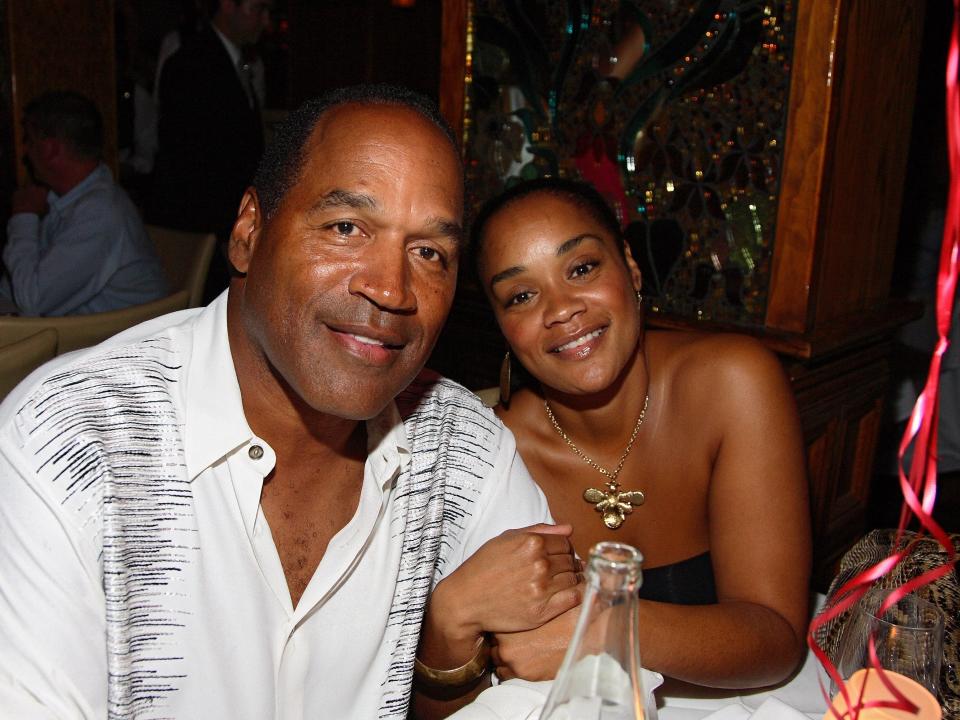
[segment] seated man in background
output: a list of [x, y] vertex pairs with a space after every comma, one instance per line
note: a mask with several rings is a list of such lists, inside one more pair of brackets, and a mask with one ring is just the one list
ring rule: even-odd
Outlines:
[[462, 243], [463, 173], [452, 133], [430, 102], [401, 89], [375, 86], [347, 89], [307, 104], [284, 122], [243, 199], [230, 239], [230, 258], [238, 273], [212, 305], [150, 320], [96, 347], [60, 357], [9, 396], [0, 408], [0, 701], [5, 717], [306, 719], [311, 718], [407, 718], [420, 628], [431, 589], [481, 547], [493, 545], [504, 573], [519, 578], [509, 615], [482, 604], [480, 617], [435, 617], [426, 674], [454, 686], [420, 715], [438, 717], [482, 681], [483, 662], [467, 687], [456, 670], [475, 652], [472, 635], [462, 647], [462, 625], [495, 631], [537, 626], [579, 602], [568, 528], [534, 524], [549, 519], [545, 501], [517, 455], [512, 434], [468, 390], [422, 370], [452, 304]]
[[23, 316], [59, 316], [110, 311], [158, 299], [168, 293], [163, 271], [134, 206], [101, 160], [103, 145], [103, 123], [97, 108], [88, 98], [70, 91], [55, 91], [43, 94], [27, 105], [23, 119], [25, 159], [33, 181], [15, 192], [12, 199], [12, 216], [7, 225], [8, 240], [2, 256], [7, 271], [0, 283], [0, 294], [14, 302]]

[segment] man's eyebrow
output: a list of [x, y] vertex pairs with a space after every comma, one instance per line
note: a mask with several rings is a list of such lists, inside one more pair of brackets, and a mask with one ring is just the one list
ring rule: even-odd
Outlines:
[[458, 245], [462, 245], [464, 238], [464, 232], [462, 227], [458, 222], [443, 218], [434, 217], [426, 220], [426, 226], [438, 235], [449, 237]]
[[[334, 189], [324, 195], [310, 207], [310, 212], [323, 212], [340, 208], [377, 211], [379, 207], [376, 199], [368, 195], [340, 189]], [[441, 236], [449, 237], [459, 245], [463, 243], [464, 233], [462, 226], [458, 223], [448, 219], [437, 217], [430, 217], [425, 222], [425, 226], [431, 232]]]
[[334, 189], [321, 197], [311, 208], [311, 212], [320, 212], [338, 208], [347, 208], [373, 210], [377, 208], [377, 203], [375, 199], [368, 195], [339, 189]]

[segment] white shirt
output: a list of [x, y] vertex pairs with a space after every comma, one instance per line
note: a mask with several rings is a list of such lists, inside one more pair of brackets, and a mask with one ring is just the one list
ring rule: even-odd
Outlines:
[[429, 588], [488, 539], [507, 529], [549, 519], [545, 500], [518, 458], [512, 436], [476, 398], [455, 384], [426, 373], [367, 427], [369, 451], [357, 513], [332, 539], [297, 608], [293, 608], [275, 545], [259, 502], [263, 480], [275, 463], [274, 451], [247, 426], [226, 338], [226, 293], [206, 309], [185, 311], [150, 321], [98, 347], [64, 356], [36, 372], [0, 405], [0, 706], [4, 716], [66, 718], [348, 718], [405, 717], [420, 621]]

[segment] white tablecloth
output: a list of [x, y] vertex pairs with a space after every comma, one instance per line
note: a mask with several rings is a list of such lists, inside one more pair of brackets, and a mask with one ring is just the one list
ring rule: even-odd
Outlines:
[[[802, 720], [822, 718], [828, 707], [819, 687], [818, 676], [826, 677], [812, 652], [808, 652], [803, 665], [793, 677], [779, 686], [751, 692], [720, 690], [690, 686], [667, 685], [656, 691], [659, 720], [770, 720]], [[487, 689], [472, 703], [451, 716], [451, 720], [536, 720], [551, 686], [551, 682], [531, 682], [520, 680], [512, 680]], [[818, 608], [823, 601], [823, 596], [818, 596], [813, 604]]]

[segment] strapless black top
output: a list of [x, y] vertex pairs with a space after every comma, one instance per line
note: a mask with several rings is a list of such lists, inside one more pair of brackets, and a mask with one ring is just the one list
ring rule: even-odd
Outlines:
[[717, 602], [714, 574], [709, 551], [673, 564], [648, 569], [644, 568], [642, 574], [643, 581], [638, 594], [641, 599], [685, 605], [700, 605], [713, 604]]

